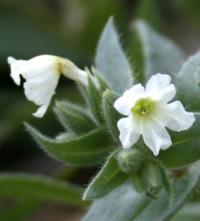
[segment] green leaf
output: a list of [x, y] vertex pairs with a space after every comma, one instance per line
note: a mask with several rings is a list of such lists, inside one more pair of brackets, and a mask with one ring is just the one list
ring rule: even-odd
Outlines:
[[192, 191], [197, 183], [199, 179], [199, 165], [191, 168], [189, 172], [185, 175], [177, 180], [173, 185], [175, 192], [176, 196], [170, 208], [168, 202], [168, 197], [166, 191], [162, 190], [158, 195], [158, 199], [151, 199], [146, 196], [142, 194], [136, 193], [132, 188], [130, 182], [127, 182], [101, 199], [100, 199], [94, 203], [86, 215], [83, 219], [83, 221], [123, 221], [166, 221], [170, 219], [177, 211], [181, 207]]
[[189, 110], [194, 111], [199, 111], [200, 109], [200, 52], [198, 52], [198, 53], [190, 57], [183, 65], [180, 71], [176, 77], [175, 80], [175, 84], [177, 89], [177, 93], [179, 97], [184, 104]]
[[25, 124], [28, 131], [43, 150], [47, 153], [52, 157], [59, 160], [69, 163], [81, 165], [92, 165], [97, 164], [103, 161], [109, 152], [111, 148], [112, 144], [110, 137], [106, 130], [103, 128], [97, 129], [81, 136], [64, 140], [55, 139], [51, 139], [45, 136], [39, 132], [34, 128], [27, 124]]
[[169, 206], [171, 206], [173, 202], [174, 198], [174, 192], [171, 181], [170, 182], [170, 177], [167, 173], [165, 166], [157, 159], [157, 158], [153, 161], [156, 162], [157, 166], [159, 167], [162, 183], [162, 184], [168, 195]]
[[191, 199], [190, 202], [195, 203], [199, 203], [200, 201], [200, 182], [197, 183], [199, 184], [197, 184], [195, 189], [191, 195]]
[[117, 94], [116, 96], [112, 91], [108, 90], [107, 90], [103, 93], [102, 102], [102, 106], [103, 116], [105, 120], [106, 125], [108, 129], [108, 130], [114, 139], [118, 144], [119, 140], [119, 131], [117, 127], [117, 123], [118, 121], [121, 117], [121, 115], [117, 112], [113, 106], [114, 102], [117, 98]]
[[95, 128], [95, 124], [89, 116], [87, 112], [82, 108], [81, 107], [70, 102], [64, 101], [58, 101], [57, 103], [56, 101], [56, 106], [54, 109], [55, 112], [59, 120], [64, 127], [66, 129], [71, 132], [73, 132], [76, 134], [80, 134], [88, 132]]
[[33, 214], [38, 211], [41, 205], [37, 202], [32, 201], [28, 200], [23, 200], [19, 202], [18, 201], [16, 205], [9, 206], [7, 209], [3, 208], [2, 212], [0, 208], [0, 220], [5, 221], [26, 221], [28, 217], [29, 217]]
[[[84, 99], [86, 104], [90, 111], [95, 122], [98, 126], [100, 125], [102, 121], [101, 106], [101, 99], [103, 91], [107, 88], [105, 81], [102, 79], [94, 68], [92, 68], [92, 73], [91, 72], [90, 70], [86, 69], [86, 70], [88, 73], [88, 87], [83, 87], [85, 86], [78, 84], [80, 92]], [[94, 75], [92, 75], [93, 72]]]
[[123, 51], [121, 46], [119, 40], [118, 34], [114, 26], [112, 17], [110, 18], [100, 38], [97, 49], [96, 53], [95, 62], [97, 70], [101, 73], [102, 73], [105, 78], [108, 82], [109, 86], [117, 93], [121, 93], [132, 86], [133, 82], [132, 71], [129, 63], [124, 52]]
[[89, 75], [88, 81], [87, 94], [88, 104], [93, 115], [93, 116], [97, 123], [100, 123], [102, 121], [101, 114], [101, 91], [97, 88], [93, 78]]
[[47, 177], [35, 175], [15, 174], [0, 174], [0, 197], [6, 197], [25, 200], [31, 198], [29, 199], [40, 201], [54, 201], [59, 202], [70, 205], [79, 206], [83, 206], [83, 204], [80, 197], [82, 192], [81, 188], [65, 182], [59, 181], [55, 179]]
[[175, 2], [176, 6], [175, 7], [180, 10], [181, 14], [186, 17], [190, 20], [190, 25], [194, 28], [193, 30], [195, 31], [195, 28], [198, 27], [198, 26], [200, 22], [200, 16], [199, 12], [200, 2], [197, 0], [176, 0]]
[[100, 74], [93, 66], [91, 69], [94, 77], [95, 79], [98, 83], [98, 87], [101, 92], [103, 92], [107, 89], [109, 89], [109, 87], [107, 83], [103, 77], [102, 74]]
[[181, 132], [175, 132], [171, 133], [172, 137], [172, 144], [170, 148], [166, 150], [160, 152], [159, 156], [158, 157], [166, 167], [173, 168], [184, 166], [185, 166], [194, 162], [200, 159], [200, 133], [199, 135], [200, 127], [200, 114], [196, 114], [195, 116], [196, 120], [193, 126], [188, 130]]
[[[157, 33], [146, 24], [145, 22], [141, 21], [137, 21], [134, 25], [134, 29], [133, 38], [135, 44], [135, 38], [134, 40], [135, 35], [138, 35], [139, 39], [138, 40], [141, 44], [142, 56], [143, 62], [140, 61], [139, 67], [143, 70], [139, 70], [142, 76], [138, 76], [138, 80], [141, 81], [146, 81], [153, 75], [157, 73], [169, 74], [173, 76], [173, 75], [177, 73], [180, 68], [182, 64], [182, 59], [183, 55], [179, 48], [172, 42], [168, 39], [161, 35]], [[132, 53], [134, 53], [134, 45], [130, 42], [132, 50]], [[143, 63], [143, 65], [141, 68], [141, 63]], [[137, 62], [135, 65], [137, 66]]]
[[199, 221], [200, 217], [200, 204], [198, 203], [193, 203], [189, 204], [183, 207], [171, 221]]
[[159, 0], [142, 0], [138, 2], [138, 5], [136, 11], [137, 15], [136, 17], [143, 20], [148, 21], [149, 24], [153, 27], [159, 30], [161, 27], [162, 29], [162, 18], [163, 18], [161, 14], [160, 5], [161, 7], [161, 1]]
[[122, 172], [118, 165], [116, 158], [118, 153], [118, 151], [113, 152], [108, 158], [106, 162], [102, 168], [96, 176], [89, 185], [86, 190], [83, 196], [83, 199], [94, 199], [102, 197], [124, 182], [128, 178], [126, 174]]

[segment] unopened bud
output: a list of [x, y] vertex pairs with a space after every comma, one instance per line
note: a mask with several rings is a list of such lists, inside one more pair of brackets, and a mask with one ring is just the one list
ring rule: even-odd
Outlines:
[[146, 162], [144, 165], [142, 173], [142, 178], [144, 183], [145, 189], [148, 195], [152, 197], [155, 197], [163, 185], [162, 179], [162, 175], [159, 166], [154, 162]]
[[142, 166], [142, 164], [144, 161], [144, 156], [142, 152], [138, 149], [137, 148], [133, 148], [131, 149], [124, 149], [119, 152], [117, 159], [118, 159], [118, 163], [120, 167], [124, 172], [132, 174], [138, 172]]

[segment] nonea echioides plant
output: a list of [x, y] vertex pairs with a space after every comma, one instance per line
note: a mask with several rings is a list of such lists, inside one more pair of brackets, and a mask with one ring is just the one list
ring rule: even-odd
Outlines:
[[[155, 221], [180, 220], [181, 213], [176, 214], [186, 201], [188, 206], [196, 201], [191, 196], [199, 186], [200, 167], [198, 163], [200, 155], [200, 52], [187, 59], [181, 50], [170, 40], [157, 33], [143, 21], [138, 21], [133, 24], [129, 41], [129, 50], [134, 61], [132, 65], [122, 48], [117, 31], [111, 18], [102, 33], [96, 51], [95, 62], [91, 68], [81, 69], [68, 59], [52, 55], [41, 55], [28, 60], [18, 60], [12, 57], [8, 58], [12, 78], [18, 86], [21, 82], [21, 76], [24, 80], [23, 85], [26, 98], [39, 106], [34, 116], [39, 118], [43, 117], [50, 106], [53, 95], [56, 99], [56, 89], [61, 75], [72, 80], [77, 84], [86, 104], [81, 105], [67, 101], [56, 101], [53, 109], [64, 130], [62, 135], [51, 138], [44, 135], [28, 123], [25, 123], [25, 127], [42, 150], [58, 161], [80, 167], [100, 167], [99, 171], [90, 181], [85, 189], [71, 184], [67, 181], [59, 181], [55, 178], [38, 177], [34, 179], [28, 176], [14, 176], [14, 181], [33, 197], [44, 200], [55, 200], [74, 205], [91, 205], [82, 221]], [[36, 193], [38, 188], [43, 188], [40, 194], [31, 194], [34, 188]]]

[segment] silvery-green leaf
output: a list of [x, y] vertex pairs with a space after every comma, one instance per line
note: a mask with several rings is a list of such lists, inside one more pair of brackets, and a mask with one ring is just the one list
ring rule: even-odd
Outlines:
[[127, 175], [119, 168], [118, 163], [116, 158], [118, 153], [116, 150], [115, 152], [110, 155], [105, 163], [101, 169], [97, 174], [96, 176], [89, 185], [85, 191], [84, 196], [83, 194], [83, 199], [96, 199], [102, 197], [114, 189], [121, 184], [127, 179], [128, 179]]
[[110, 18], [104, 29], [102, 34], [101, 35], [97, 48], [95, 60], [96, 67], [99, 72], [102, 73], [105, 79], [108, 83], [111, 88], [112, 89], [116, 92], [121, 94], [124, 91], [132, 86], [133, 82], [133, 76], [132, 72], [131, 67], [125, 54], [120, 44], [119, 37], [117, 32], [113, 23], [113, 19], [111, 18]]
[[189, 58], [183, 65], [181, 69], [175, 79], [175, 83], [177, 90], [177, 92], [178, 96], [188, 110], [195, 111], [199, 111], [200, 109], [200, 52], [199, 52]]
[[[165, 37], [157, 33], [144, 22], [142, 21], [137, 21], [133, 27], [133, 36], [138, 35], [136, 36], [138, 44], [141, 44], [139, 50], [142, 50], [139, 52], [137, 47], [136, 52], [138, 56], [142, 56], [139, 64], [136, 62], [135, 66], [140, 66], [136, 68], [140, 74], [137, 80], [146, 82], [153, 74], [159, 73], [168, 74], [172, 76], [176, 75], [182, 65], [183, 55], [180, 49], [171, 41]], [[139, 46], [131, 44], [132, 49], [131, 53], [134, 53], [135, 47]], [[133, 43], [135, 44], [135, 38]]]
[[187, 205], [182, 208], [171, 221], [199, 221], [200, 219], [200, 204], [198, 203], [191, 203]]
[[112, 142], [108, 133], [104, 128], [100, 128], [83, 135], [75, 137], [70, 137], [64, 140], [54, 139], [49, 138], [41, 133], [31, 126], [25, 123], [26, 128], [28, 131], [43, 150], [52, 157], [58, 160], [68, 163], [76, 164], [81, 165], [92, 165], [97, 164], [103, 161], [111, 149], [112, 145]]
[[93, 203], [93, 204], [86, 215], [83, 219], [83, 221], [116, 221], [131, 221], [131, 217], [135, 214], [147, 203], [149, 199], [145, 197], [144, 196], [143, 194], [135, 192], [133, 189], [131, 184], [126, 182], [126, 183], [122, 185], [104, 197], [100, 199]]
[[107, 195], [94, 203], [86, 215], [83, 219], [83, 221], [123, 221], [168, 221], [177, 211], [183, 204], [189, 196], [192, 191], [196, 185], [199, 179], [199, 165], [194, 165], [187, 174], [177, 180], [173, 185], [174, 190], [175, 194], [175, 198], [171, 206], [169, 208], [167, 193], [163, 190], [159, 193], [157, 199], [151, 199], [144, 195], [140, 193], [136, 193], [129, 182], [125, 183]]

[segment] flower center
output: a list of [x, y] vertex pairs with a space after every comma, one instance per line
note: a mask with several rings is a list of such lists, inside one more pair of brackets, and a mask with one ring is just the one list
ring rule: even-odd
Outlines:
[[64, 64], [63, 63], [63, 59], [59, 57], [57, 57], [56, 60], [56, 68], [57, 72], [59, 75], [63, 74]]
[[139, 117], [144, 117], [148, 116], [154, 112], [155, 110], [156, 102], [148, 98], [141, 98], [143, 99], [139, 99], [131, 109], [132, 114], [137, 115]]

